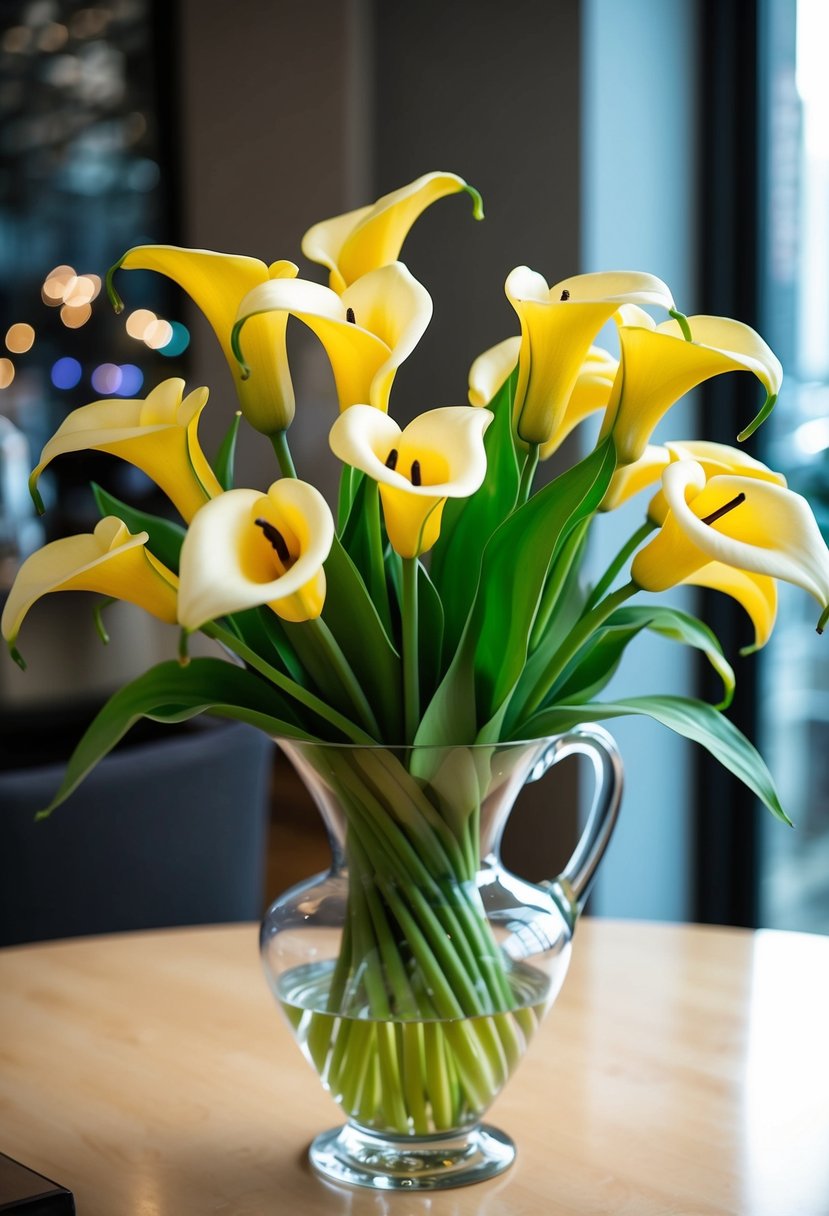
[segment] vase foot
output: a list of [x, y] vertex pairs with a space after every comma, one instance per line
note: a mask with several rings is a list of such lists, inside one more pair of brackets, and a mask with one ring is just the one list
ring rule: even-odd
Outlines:
[[460, 1134], [419, 1137], [391, 1138], [349, 1123], [316, 1136], [309, 1150], [310, 1162], [319, 1173], [335, 1181], [383, 1190], [434, 1190], [464, 1186], [494, 1177], [508, 1168], [515, 1158], [515, 1146], [506, 1133], [484, 1123]]

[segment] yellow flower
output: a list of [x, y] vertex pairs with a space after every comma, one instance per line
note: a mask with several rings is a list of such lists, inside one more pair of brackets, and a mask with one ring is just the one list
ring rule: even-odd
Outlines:
[[273, 280], [291, 279], [297, 275], [298, 267], [290, 261], [276, 261], [269, 266], [255, 258], [161, 245], [145, 245], [130, 249], [108, 274], [108, 289], [119, 313], [124, 305], [111, 286], [112, 276], [117, 269], [140, 269], [156, 271], [173, 280], [192, 298], [212, 327], [221, 345], [233, 376], [242, 412], [251, 425], [267, 435], [287, 429], [294, 417], [295, 401], [287, 358], [285, 335], [287, 315], [274, 314], [257, 318], [246, 337], [248, 361], [256, 373], [256, 382], [245, 382], [231, 348], [231, 334], [239, 303], [255, 286]]
[[431, 320], [432, 302], [428, 293], [402, 263], [395, 262], [365, 274], [339, 295], [324, 286], [301, 279], [274, 281], [253, 289], [241, 302], [233, 332], [233, 348], [246, 376], [249, 369], [252, 382], [257, 374], [256, 366], [247, 360], [249, 321], [263, 315], [294, 315], [315, 333], [324, 346], [332, 367], [341, 411], [364, 401], [385, 412], [397, 367], [410, 355]]
[[[608, 352], [597, 346], [591, 346], [579, 371], [557, 431], [539, 448], [539, 456], [544, 461], [557, 450], [575, 427], [591, 414], [607, 406], [619, 362]], [[518, 364], [521, 341], [520, 335], [504, 340], [478, 356], [470, 367], [468, 396], [471, 405], [478, 407], [488, 405]]]
[[265, 604], [286, 621], [302, 621], [319, 618], [324, 604], [326, 584], [322, 567], [333, 543], [334, 523], [325, 500], [313, 486], [292, 477], [274, 483], [266, 494], [250, 489], [234, 489], [221, 494], [200, 511], [188, 529], [181, 551], [179, 605], [179, 621], [189, 632], [199, 628], [207, 621]]
[[184, 380], [172, 377], [156, 387], [145, 400], [110, 399], [94, 402], [70, 413], [43, 449], [39, 462], [30, 477], [30, 488], [39, 510], [43, 509], [37, 489], [37, 482], [44, 468], [56, 457], [66, 453], [92, 449], [113, 454], [141, 469], [165, 492], [185, 520], [189, 520], [208, 500], [221, 492], [221, 488], [198, 443], [197, 430], [199, 417], [208, 397], [207, 388], [198, 388], [183, 399]]
[[[803, 588], [821, 604], [820, 629], [829, 611], [829, 554], [808, 503], [801, 496], [765, 478], [719, 473], [708, 478], [700, 462], [682, 459], [669, 464], [663, 474], [663, 491], [669, 509], [658, 534], [636, 554], [631, 569], [632, 580], [645, 591], [661, 591], [683, 582], [700, 582], [711, 562], [751, 575], [781, 579]], [[771, 622], [753, 614], [758, 636], [768, 636]], [[771, 598], [762, 584], [754, 599], [756, 614], [763, 597], [770, 603]], [[722, 577], [719, 589], [735, 594]], [[719, 585], [706, 580], [703, 585]]]
[[587, 274], [572, 277], [549, 287], [542, 276], [523, 266], [512, 271], [505, 282], [506, 293], [522, 324], [515, 406], [516, 428], [519, 438], [530, 444], [547, 444], [558, 434], [575, 384], [596, 334], [623, 303], [630, 302], [674, 308], [670, 291], [662, 281], [650, 275], [633, 272]]
[[[617, 508], [641, 490], [661, 479], [662, 474], [667, 465], [677, 460], [696, 460], [703, 468], [707, 477], [723, 473], [730, 473], [767, 480], [784, 487], [787, 483], [785, 477], [741, 450], [730, 446], [702, 440], [671, 441], [663, 445], [648, 445], [639, 459], [616, 470], [601, 506], [605, 511]], [[647, 512], [649, 518], [659, 525], [663, 522], [669, 508], [661, 490], [650, 501]]]
[[612, 430], [620, 464], [632, 463], [642, 455], [656, 425], [672, 405], [687, 392], [706, 380], [728, 371], [751, 371], [766, 389], [766, 401], [757, 416], [740, 434], [740, 440], [748, 437], [773, 408], [782, 380], [782, 368], [776, 357], [760, 336], [748, 326], [728, 318], [693, 316], [686, 318], [694, 341], [686, 341], [678, 322], [671, 320], [658, 325], [639, 308], [624, 308], [619, 311], [619, 334], [621, 350], [621, 369], [608, 408], [602, 435]]
[[51, 542], [26, 559], [19, 570], [4, 607], [0, 629], [12, 652], [23, 621], [29, 610], [38, 599], [51, 592], [76, 590], [96, 592], [136, 604], [167, 623], [176, 622], [177, 578], [145, 548], [149, 536], [145, 531], [132, 535], [122, 521], [114, 517], [106, 517], [97, 524], [93, 533], [76, 535]]
[[424, 210], [434, 202], [447, 195], [465, 191], [473, 198], [475, 219], [483, 218], [481, 198], [476, 190], [455, 174], [434, 172], [420, 177], [411, 183], [382, 197], [373, 204], [318, 223], [308, 230], [302, 240], [302, 253], [312, 261], [326, 266], [330, 272], [330, 288], [338, 293], [372, 270], [396, 261], [408, 232]]
[[447, 497], [466, 497], [478, 490], [486, 475], [486, 456], [482, 437], [493, 416], [490, 412], [465, 406], [434, 409], [418, 416], [402, 430], [389, 416], [359, 403], [340, 415], [330, 433], [330, 447], [338, 457], [378, 482], [390, 544], [402, 557], [413, 558], [429, 550], [438, 538], [443, 507]]

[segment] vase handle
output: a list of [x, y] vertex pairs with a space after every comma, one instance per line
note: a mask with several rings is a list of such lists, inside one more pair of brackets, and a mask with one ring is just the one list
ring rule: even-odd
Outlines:
[[543, 884], [553, 893], [573, 925], [581, 913], [599, 864], [610, 841], [618, 816], [623, 788], [623, 768], [620, 754], [611, 735], [599, 725], [590, 724], [575, 728], [555, 741], [545, 759], [544, 769], [573, 754], [583, 754], [591, 759], [595, 778], [595, 792], [587, 821], [573, 855], [561, 873], [553, 881]]

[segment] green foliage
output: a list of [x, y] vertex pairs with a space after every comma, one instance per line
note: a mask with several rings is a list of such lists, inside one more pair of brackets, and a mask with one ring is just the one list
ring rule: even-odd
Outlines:
[[213, 463], [214, 472], [219, 483], [224, 490], [232, 489], [234, 482], [234, 469], [237, 438], [242, 415], [241, 411], [237, 411], [231, 424], [223, 439]]

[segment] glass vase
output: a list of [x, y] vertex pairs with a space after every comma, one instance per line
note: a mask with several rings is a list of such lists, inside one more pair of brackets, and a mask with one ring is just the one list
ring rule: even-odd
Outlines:
[[[615, 823], [621, 792], [621, 764], [611, 737], [593, 725], [560, 736], [512, 744], [393, 748], [278, 741], [306, 784], [324, 818], [332, 849], [331, 870], [285, 892], [268, 910], [261, 928], [261, 951], [269, 983], [306, 1058], [347, 1117], [346, 1125], [318, 1135], [309, 1149], [313, 1168], [333, 1180], [385, 1189], [433, 1189], [463, 1185], [491, 1177], [510, 1166], [516, 1151], [508, 1135], [480, 1121], [519, 1063], [564, 981], [576, 920]], [[504, 869], [499, 846], [508, 815], [524, 783], [539, 779], [556, 761], [583, 752], [593, 763], [597, 783], [592, 808], [573, 858], [558, 877], [535, 886]]]

